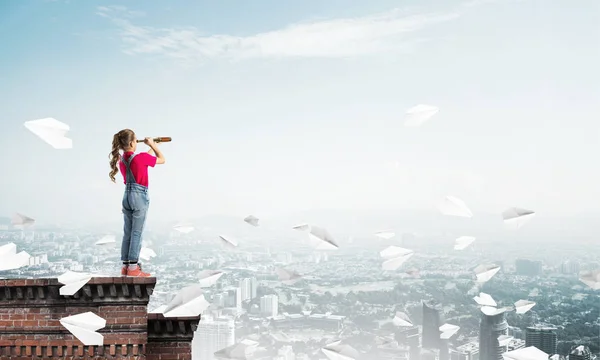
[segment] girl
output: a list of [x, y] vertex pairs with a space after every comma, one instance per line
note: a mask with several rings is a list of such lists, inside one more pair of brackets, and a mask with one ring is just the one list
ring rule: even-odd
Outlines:
[[[135, 133], [129, 129], [124, 129], [114, 135], [111, 152], [109, 156], [111, 170], [109, 174], [110, 179], [115, 183], [115, 176], [118, 171], [117, 164], [119, 160], [120, 171], [124, 178], [125, 190], [122, 202], [122, 211], [124, 215], [124, 232], [121, 253], [121, 258], [123, 265], [121, 272], [121, 276], [149, 277], [150, 273], [144, 273], [138, 261], [142, 243], [142, 234], [149, 205], [148, 186], [148, 166], [153, 167], [157, 164], [165, 164], [165, 157], [151, 138], [145, 138], [144, 143], [151, 148], [148, 152], [135, 153], [137, 146], [137, 139]], [[121, 157], [119, 150], [124, 150]]]

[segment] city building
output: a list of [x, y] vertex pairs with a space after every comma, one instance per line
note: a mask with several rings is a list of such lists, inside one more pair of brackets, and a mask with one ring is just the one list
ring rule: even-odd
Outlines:
[[476, 342], [470, 342], [456, 348], [454, 351], [451, 351], [451, 360], [479, 360], [479, 344]]
[[225, 307], [234, 308], [241, 308], [241, 292], [239, 288], [233, 288], [227, 290], [227, 296], [225, 300]]
[[276, 295], [266, 295], [260, 298], [260, 310], [262, 314], [267, 316], [268, 317], [274, 317], [278, 315], [278, 296]]
[[548, 354], [557, 354], [557, 337], [556, 328], [552, 326], [543, 324], [539, 324], [526, 329], [526, 347], [533, 346], [543, 351]]
[[252, 298], [252, 279], [250, 278], [243, 278], [245, 279], [240, 279], [239, 284], [240, 291], [241, 295], [241, 301], [251, 300]]
[[574, 346], [571, 350], [568, 357], [568, 360], [591, 360], [592, 356], [589, 348], [585, 346], [581, 345], [577, 346]]
[[501, 345], [499, 339], [503, 335], [508, 335], [508, 324], [505, 319], [505, 311], [499, 311], [491, 315], [486, 315], [482, 311], [480, 323], [479, 346], [480, 360], [503, 360], [502, 354], [508, 350], [508, 345]]
[[515, 262], [516, 271], [517, 275], [530, 276], [539, 276], [542, 272], [542, 261], [536, 261], [525, 259], [517, 259]]
[[574, 260], [566, 260], [561, 264], [560, 268], [560, 272], [567, 275], [574, 274], [578, 274], [580, 270], [580, 265], [578, 261]]
[[441, 315], [442, 309], [440, 304], [427, 303], [423, 300], [422, 306], [423, 316], [422, 343], [422, 347], [428, 349], [440, 349], [442, 344], [441, 343], [439, 327], [444, 323]]
[[199, 324], [197, 330], [195, 331], [192, 343], [192, 354], [194, 360], [213, 360], [215, 352], [228, 347], [235, 343], [235, 325], [233, 319], [227, 318], [215, 318], [207, 315], [203, 315], [202, 320]]

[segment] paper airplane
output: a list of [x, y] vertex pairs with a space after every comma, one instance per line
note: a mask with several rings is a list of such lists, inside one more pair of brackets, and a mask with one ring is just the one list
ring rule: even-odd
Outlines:
[[24, 126], [30, 131], [47, 143], [56, 149], [70, 149], [73, 147], [72, 140], [66, 137], [67, 132], [71, 129], [69, 126], [53, 118], [43, 118], [45, 119], [34, 120], [25, 122]]
[[439, 108], [429, 105], [420, 104], [407, 110], [406, 115], [405, 121], [404, 123], [405, 127], [418, 127], [420, 126], [432, 117], [439, 112]]
[[444, 215], [451, 216], [464, 217], [471, 218], [473, 215], [471, 211], [467, 206], [464, 201], [456, 197], [452, 196], [446, 196], [443, 201], [439, 205], [439, 209]]
[[35, 220], [27, 216], [23, 215], [19, 213], [15, 213], [12, 217], [11, 220], [11, 224], [15, 226], [25, 227], [29, 226], [34, 225], [35, 221]]
[[31, 257], [30, 254], [24, 251], [17, 253], [16, 248], [16, 244], [12, 243], [8, 243], [0, 247], [0, 271], [16, 270], [22, 267], [28, 266]]
[[580, 281], [584, 283], [592, 289], [595, 290], [600, 290], [600, 269], [596, 269], [598, 270], [584, 272], [580, 273], [579, 278]]
[[251, 225], [256, 227], [259, 226], [259, 219], [256, 217], [252, 215], [250, 215], [245, 218], [244, 219], [245, 222]]
[[193, 226], [181, 224], [179, 224], [174, 226], [173, 225], [173, 229], [181, 233], [186, 234], [190, 233], [196, 229]]
[[116, 237], [113, 235], [106, 235], [96, 242], [95, 245], [106, 245], [115, 244], [116, 242]]
[[294, 230], [303, 231], [308, 231], [310, 229], [310, 225], [305, 223], [301, 224], [300, 224], [293, 227]]
[[536, 304], [536, 302], [525, 300], [520, 300], [514, 303], [516, 313], [519, 314], [524, 314], [531, 310]]
[[146, 247], [142, 247], [139, 254], [139, 258], [146, 261], [150, 261], [151, 259], [152, 258], [157, 256], [157, 254], [151, 249]]
[[228, 236], [220, 235], [219, 234], [219, 238], [223, 241], [221, 242], [227, 247], [234, 248], [238, 247], [238, 242], [234, 239]]
[[67, 296], [72, 296], [90, 281], [95, 275], [88, 273], [83, 273], [68, 271], [62, 275], [58, 277], [58, 282], [65, 285], [59, 289], [60, 295]]
[[251, 357], [257, 347], [259, 343], [255, 341], [247, 339], [241, 340], [241, 342], [220, 350], [214, 353], [214, 356], [218, 359], [226, 359], [245, 360]]
[[485, 306], [496, 307], [497, 305], [496, 301], [488, 294], [482, 292], [478, 295], [480, 296], [475, 296], [473, 299], [481, 306]]
[[407, 249], [395, 246], [390, 246], [380, 252], [380, 256], [385, 259], [382, 265], [383, 270], [397, 270], [401, 266], [409, 259], [414, 255], [414, 251]]
[[105, 327], [106, 325], [106, 320], [91, 312], [88, 312], [59, 319], [62, 326], [63, 326], [80, 341], [86, 346], [102, 346], [104, 342], [104, 336], [96, 332], [96, 331]]
[[203, 294], [202, 287], [198, 284], [182, 288], [164, 310], [162, 314], [166, 317], [191, 317], [199, 315], [211, 305], [207, 302]]
[[360, 353], [355, 349], [351, 346], [347, 344], [342, 344], [340, 340], [335, 342], [327, 345], [321, 349], [324, 354], [331, 360], [352, 360], [360, 358]]
[[449, 339], [457, 333], [460, 329], [460, 327], [458, 326], [447, 323], [439, 327], [439, 331], [441, 332], [440, 337], [440, 339]]
[[474, 270], [478, 283], [484, 283], [488, 281], [500, 270], [500, 266], [493, 264], [485, 264], [477, 266]]
[[292, 285], [301, 279], [301, 275], [294, 271], [287, 270], [282, 268], [277, 268], [275, 269], [280, 281], [287, 285]]
[[214, 270], [204, 270], [199, 274], [200, 280], [200, 286], [203, 288], [210, 287], [216, 284], [216, 283], [220, 277], [224, 274], [222, 271]]
[[548, 360], [549, 355], [543, 351], [533, 346], [522, 348], [516, 350], [510, 351], [502, 354], [504, 360]]
[[396, 312], [395, 316], [393, 319], [393, 323], [395, 326], [404, 327], [411, 327], [414, 325], [413, 324], [409, 317], [406, 313], [402, 312]]
[[394, 237], [395, 235], [395, 233], [391, 231], [382, 231], [378, 232], [374, 235], [382, 239], [387, 240], [388, 240]]
[[512, 229], [519, 229], [531, 220], [535, 216], [535, 212], [525, 209], [513, 207], [503, 211], [502, 215], [505, 225]]
[[512, 309], [505, 307], [500, 308], [489, 306], [482, 306], [480, 310], [481, 310], [481, 312], [488, 316], [495, 316], [505, 312]]
[[309, 241], [313, 247], [317, 250], [337, 250], [339, 246], [337, 244], [334, 239], [329, 232], [325, 229], [321, 227], [317, 226], [310, 226]]
[[454, 250], [463, 250], [466, 248], [476, 240], [476, 238], [471, 236], [461, 236], [455, 240]]

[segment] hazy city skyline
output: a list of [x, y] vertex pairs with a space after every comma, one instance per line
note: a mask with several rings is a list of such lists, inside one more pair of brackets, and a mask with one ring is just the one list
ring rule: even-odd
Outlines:
[[[0, 177], [0, 217], [22, 212], [41, 222], [118, 222], [121, 217], [120, 201], [123, 185], [108, 180], [108, 156], [112, 134], [123, 128], [132, 128], [141, 136], [173, 136], [174, 142], [162, 145], [168, 164], [151, 170], [151, 219], [176, 219], [213, 214], [272, 216], [311, 209], [388, 210], [436, 210], [436, 205], [446, 194], [462, 197], [475, 214], [498, 214], [511, 205], [536, 210], [538, 218], [596, 214], [600, 172], [593, 169], [600, 131], [596, 118], [600, 109], [599, 40], [600, 4], [583, 0], [576, 8], [563, 1], [388, 1], [305, 1], [291, 5], [270, 1], [241, 6], [225, 1], [218, 4], [150, 1], [119, 3], [27, 0], [0, 3], [0, 39], [9, 53], [0, 60], [3, 69], [0, 91], [3, 104], [0, 119], [6, 150], [0, 158], [11, 175]], [[51, 116], [70, 125], [73, 150], [55, 150], [25, 129], [22, 122]], [[419, 128], [403, 128], [404, 111], [420, 103], [438, 106], [441, 112]]]

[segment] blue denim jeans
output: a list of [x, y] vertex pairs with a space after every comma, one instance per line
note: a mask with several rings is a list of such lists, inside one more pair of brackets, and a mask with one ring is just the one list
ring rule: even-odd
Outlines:
[[122, 202], [122, 211], [124, 215], [124, 232], [121, 253], [121, 261], [138, 262], [139, 256], [142, 244], [142, 235], [144, 228], [147, 213], [149, 206], [148, 188], [139, 184], [131, 183], [126, 185], [126, 187]]

